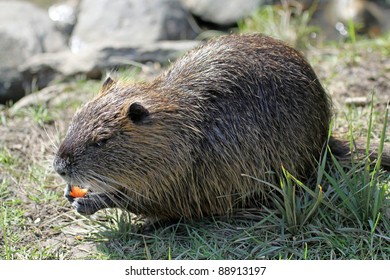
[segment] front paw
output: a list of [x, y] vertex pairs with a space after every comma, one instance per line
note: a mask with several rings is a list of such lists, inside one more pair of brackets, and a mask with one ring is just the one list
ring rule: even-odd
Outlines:
[[71, 203], [72, 207], [80, 214], [86, 216], [87, 216], [91, 215], [95, 213], [99, 210], [106, 207], [102, 207], [95, 201], [89, 198], [75, 198]]

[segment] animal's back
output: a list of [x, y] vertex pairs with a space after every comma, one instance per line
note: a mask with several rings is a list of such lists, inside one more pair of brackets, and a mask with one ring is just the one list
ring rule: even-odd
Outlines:
[[[194, 167], [194, 187], [206, 189], [207, 196], [218, 196], [228, 208], [243, 207], [262, 196], [265, 186], [241, 175], [247, 174], [278, 185], [282, 166], [288, 171], [298, 178], [306, 178], [313, 173], [327, 140], [331, 111], [330, 101], [312, 68], [299, 52], [279, 41], [266, 36], [252, 35], [234, 35], [216, 39], [190, 52], [176, 63], [172, 67], [157, 83], [162, 88], [166, 87], [180, 100], [186, 100], [183, 106], [188, 106], [188, 117], [194, 110], [198, 112], [197, 118], [191, 118], [189, 125], [201, 133], [200, 141], [192, 143], [198, 148], [193, 155]], [[217, 204], [211, 212], [223, 213], [227, 210]]]

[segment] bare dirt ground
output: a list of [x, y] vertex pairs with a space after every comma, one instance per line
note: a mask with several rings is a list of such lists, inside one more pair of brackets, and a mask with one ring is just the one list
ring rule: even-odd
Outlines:
[[[12, 240], [12, 246], [26, 249], [17, 251], [15, 258], [35, 258], [74, 259], [95, 258], [102, 254], [96, 239], [88, 240], [96, 229], [89, 226], [90, 221], [84, 217], [78, 216], [62, 196], [64, 184], [51, 168], [51, 160], [72, 116], [78, 105], [88, 100], [99, 87], [95, 82], [85, 82], [81, 86], [76, 82], [64, 85], [56, 85], [37, 94], [46, 97], [42, 107], [48, 110], [31, 109], [30, 105], [18, 110], [4, 108], [0, 110], [0, 147], [10, 153], [12, 159], [11, 163], [0, 162], [0, 182], [7, 182], [7, 195], [2, 203], [14, 203], [22, 210], [20, 219], [24, 222], [8, 225], [7, 232], [12, 232], [17, 240]], [[373, 91], [375, 95], [374, 110], [379, 112], [376, 120], [380, 125], [386, 105], [390, 99], [390, 58], [378, 50], [373, 50], [368, 46], [356, 50], [351, 55], [351, 50], [335, 49], [309, 50], [307, 54], [319, 77], [333, 98], [335, 109], [338, 111], [335, 130], [341, 133], [348, 133], [347, 123], [341, 120], [348, 111], [347, 102], [358, 102], [347, 98], [363, 97], [370, 101]], [[11, 244], [2, 234], [0, 234], [0, 244]], [[93, 218], [98, 221], [104, 218], [104, 214]], [[361, 118], [362, 114], [356, 113], [355, 118]], [[364, 131], [365, 120], [360, 131]], [[361, 108], [368, 108], [367, 104]], [[21, 252], [26, 252], [24, 257]], [[381, 129], [379, 124], [377, 131]]]

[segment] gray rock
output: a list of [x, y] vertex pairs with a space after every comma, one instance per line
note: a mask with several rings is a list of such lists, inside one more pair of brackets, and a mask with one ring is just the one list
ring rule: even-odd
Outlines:
[[80, 11], [75, 29], [70, 40], [70, 45], [73, 52], [79, 51], [93, 43], [105, 41], [113, 41], [121, 43], [132, 44], [147, 43], [164, 40], [193, 39], [196, 35], [189, 25], [188, 18], [188, 13], [182, 7], [179, 0], [118, 0], [114, 1], [108, 0], [82, 0], [80, 7]]
[[54, 4], [48, 8], [48, 14], [50, 18], [55, 24], [58, 30], [60, 30], [65, 36], [69, 37], [76, 23], [77, 19], [77, 15], [79, 0], [67, 0], [67, 1]]
[[63, 81], [70, 77], [82, 74], [91, 79], [99, 79], [105, 71], [110, 71], [119, 67], [124, 67], [132, 65], [140, 65], [140, 63], [153, 62], [157, 62], [164, 64], [174, 59], [196, 46], [199, 42], [195, 41], [162, 41], [143, 45], [132, 45], [115, 42], [106, 42], [103, 44], [96, 44], [92, 45], [87, 49], [83, 50], [78, 53], [74, 53], [67, 51], [54, 54], [40, 54], [33, 57], [30, 60], [20, 67], [26, 86], [34, 81], [39, 88], [42, 88], [54, 81]]
[[48, 106], [55, 99], [59, 97], [60, 93], [65, 92], [68, 88], [74, 86], [70, 84], [56, 84], [43, 89], [37, 92], [35, 92], [20, 99], [12, 106], [10, 111], [12, 115], [18, 114], [16, 113], [23, 108], [34, 106]]
[[56, 31], [53, 23], [45, 12], [29, 3], [14, 1], [12, 2], [0, 2], [0, 96], [0, 103], [4, 103], [10, 100], [16, 101], [25, 94], [21, 77], [17, 70], [18, 66], [23, 63], [30, 57], [36, 54], [44, 52], [52, 52], [60, 50], [65, 47], [65, 43], [64, 39], [58, 31]]
[[238, 20], [250, 15], [261, 5], [263, 4], [264, 0], [181, 0], [183, 6], [189, 10], [193, 14], [201, 18], [202, 20], [220, 25], [226, 25], [224, 26], [235, 24]]

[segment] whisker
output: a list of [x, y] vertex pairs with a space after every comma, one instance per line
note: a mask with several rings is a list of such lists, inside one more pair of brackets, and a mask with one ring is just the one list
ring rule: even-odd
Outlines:
[[[114, 202], [117, 206], [122, 208], [126, 208], [132, 203], [136, 204], [136, 208], [142, 210], [147, 210], [143, 204], [137, 203], [137, 201], [141, 198], [146, 201], [152, 202], [151, 197], [146, 196], [123, 184], [113, 179], [103, 175], [97, 173], [93, 171], [89, 171], [88, 173], [84, 175], [84, 185], [90, 186], [94, 191], [103, 193]], [[134, 194], [135, 200], [131, 197], [123, 190], [130, 191]], [[121, 187], [121, 189], [111, 186], [114, 185]]]

